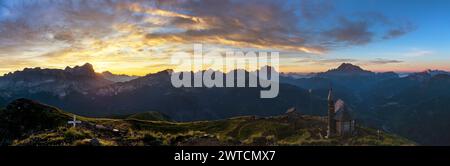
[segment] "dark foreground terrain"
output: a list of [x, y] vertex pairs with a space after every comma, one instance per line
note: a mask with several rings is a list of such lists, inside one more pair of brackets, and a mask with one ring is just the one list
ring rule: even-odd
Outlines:
[[138, 115], [133, 115], [116, 119], [92, 118], [77, 116], [77, 120], [82, 122], [75, 127], [67, 122], [72, 120], [74, 115], [63, 111], [54, 107], [42, 104], [35, 101], [24, 99], [18, 99], [9, 104], [5, 109], [0, 110], [0, 140], [2, 145], [25, 146], [75, 146], [79, 145], [98, 146], [158, 146], [162, 145], [181, 146], [191, 146], [204, 145], [208, 146], [227, 145], [346, 145], [415, 145], [415, 143], [397, 136], [385, 133], [379, 133], [375, 130], [358, 126], [355, 135], [347, 138], [338, 137], [329, 139], [325, 138], [326, 132], [326, 124], [321, 117], [301, 115], [296, 112], [277, 116], [265, 117], [248, 116], [232, 118], [224, 120], [188, 122], [174, 122], [167, 117], [156, 112], [142, 113]]

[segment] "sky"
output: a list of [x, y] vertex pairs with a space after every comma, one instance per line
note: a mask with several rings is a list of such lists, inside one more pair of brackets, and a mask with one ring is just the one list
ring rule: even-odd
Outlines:
[[446, 0], [221, 0], [95, 0], [0, 0], [0, 75], [28, 67], [60, 68], [91, 63], [97, 72], [108, 71], [119, 74], [143, 75], [174, 67], [170, 62], [170, 57], [176, 52], [192, 52], [193, 44], [202, 44], [205, 50], [271, 51], [280, 52], [280, 72], [318, 72], [337, 67], [340, 63], [349, 62], [373, 71], [415, 72], [429, 69], [450, 70], [450, 2]]

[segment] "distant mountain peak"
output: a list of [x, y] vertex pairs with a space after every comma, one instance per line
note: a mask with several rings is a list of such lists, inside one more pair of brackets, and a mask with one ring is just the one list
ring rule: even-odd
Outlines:
[[320, 73], [317, 74], [318, 77], [327, 77], [331, 78], [346, 77], [362, 76], [364, 77], [368, 76], [373, 77], [373, 76], [386, 77], [397, 77], [397, 74], [393, 73], [384, 73], [378, 74], [371, 71], [365, 70], [358, 66], [350, 63], [342, 63], [341, 65], [336, 68], [328, 70], [328, 71]]
[[102, 74], [107, 75], [112, 75], [114, 74], [109, 71], [105, 71], [103, 72], [102, 73]]
[[424, 73], [432, 75], [432, 76], [442, 74], [450, 74], [449, 72], [441, 70], [436, 70], [428, 69], [420, 73]]
[[85, 63], [85, 64], [81, 66], [77, 65], [74, 67], [73, 68], [69, 66], [66, 67], [66, 70], [69, 69], [81, 68], [88, 69], [93, 69], [93, 65], [89, 63]]
[[155, 73], [150, 73], [145, 76], [146, 77], [162, 76], [164, 76], [169, 75], [174, 72], [172, 69], [165, 69], [167, 70], [163, 70]]
[[413, 73], [408, 76], [409, 79], [417, 80], [421, 81], [428, 80], [433, 77], [439, 75], [450, 75], [450, 72], [440, 70], [436, 70], [428, 69], [426, 70], [421, 72]]
[[65, 71], [67, 71], [74, 74], [79, 75], [86, 75], [95, 76], [95, 74], [96, 74], [92, 64], [88, 63], [83, 64], [85, 65], [80, 66], [76, 66], [72, 68], [71, 67], [67, 67], [66, 66]]
[[85, 63], [85, 64], [81, 66], [81, 68], [90, 69], [94, 70], [93, 69], [93, 65], [89, 63]]
[[374, 74], [373, 72], [365, 70], [358, 66], [354, 65], [350, 63], [343, 63], [337, 68], [328, 70], [327, 72], [322, 73], [318, 74], [322, 76], [329, 75], [350, 75], [370, 75]]

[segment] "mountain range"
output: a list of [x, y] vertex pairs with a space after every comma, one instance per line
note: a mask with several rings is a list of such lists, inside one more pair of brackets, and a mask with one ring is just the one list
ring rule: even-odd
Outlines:
[[[425, 145], [450, 145], [450, 134], [444, 130], [450, 129], [450, 113], [448, 104], [450, 100], [450, 77], [448, 72], [431, 70], [410, 74], [404, 78], [393, 72], [375, 73], [345, 62], [337, 68], [305, 77], [292, 77], [287, 74], [280, 75], [280, 91], [278, 97], [271, 99], [259, 99], [260, 88], [175, 88], [171, 85], [170, 78], [171, 70], [167, 70], [140, 77], [121, 75], [115, 75], [109, 72], [96, 73], [90, 64], [63, 69], [46, 69], [36, 68], [13, 72], [0, 77], [0, 106], [4, 106], [18, 98], [28, 98], [59, 107], [69, 112], [84, 116], [109, 117], [127, 115], [152, 111], [161, 113], [176, 121], [214, 120], [248, 115], [271, 116], [282, 114], [289, 108], [296, 107], [302, 114], [313, 115], [325, 115], [327, 111], [327, 92], [332, 87], [337, 97], [344, 100], [360, 123], [388, 132], [395, 133]], [[246, 72], [247, 77], [253, 76], [252, 72]]]
[[450, 73], [445, 71], [433, 70], [429, 70], [422, 72], [412, 73], [405, 77], [401, 77], [394, 72], [376, 73], [364, 70], [357, 66], [345, 63], [337, 68], [322, 73], [318, 73], [315, 77], [298, 79], [286, 78], [282, 81], [306, 89], [310, 89], [320, 94], [324, 95], [323, 91], [331, 86], [336, 91], [337, 95], [353, 107], [354, 113], [358, 118], [362, 122], [369, 126], [378, 128], [401, 135], [425, 145], [450, 145], [450, 134], [444, 131], [449, 128], [450, 124], [447, 120], [450, 116], [450, 111], [448, 105], [450, 98]]

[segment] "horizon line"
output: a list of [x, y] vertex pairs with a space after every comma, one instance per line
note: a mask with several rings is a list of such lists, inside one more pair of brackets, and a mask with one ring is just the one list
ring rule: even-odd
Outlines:
[[[3, 76], [13, 73], [23, 71], [26, 69], [40, 69], [59, 70], [63, 70], [69, 67], [70, 68], [81, 67], [86, 65], [89, 64], [94, 68], [94, 72], [100, 74], [106, 72], [113, 73], [111, 74], [117, 75], [138, 76], [144, 76], [157, 73], [168, 70], [174, 70], [173, 68], [169, 68], [158, 70], [154, 72], [149, 72], [146, 74], [141, 75], [139, 74], [122, 73], [112, 72], [108, 70], [97, 71], [96, 72], [95, 67], [92, 63], [87, 62], [82, 65], [78, 65], [68, 66], [62, 68], [54, 67], [56, 68], [46, 67], [27, 67], [13, 71], [6, 72], [2, 73], [0, 73], [0, 77]], [[368, 70], [364, 68], [360, 65], [356, 65], [352, 63], [348, 62], [344, 62], [340, 64], [342, 64], [347, 63], [345, 64], [350, 64], [361, 67], [364, 70], [376, 73], [382, 73], [393, 72], [398, 74], [405, 73], [418, 73], [428, 71], [437, 71], [450, 72], [450, 71], [442, 69], [436, 69], [438, 68], [433, 69], [429, 68], [424, 70], [412, 70], [408, 71], [392, 70]], [[306, 72], [284, 71], [278, 70], [277, 72], [281, 74], [313, 74], [325, 72], [334, 69], [338, 68], [336, 67], [332, 67], [327, 70], [318, 71]], [[208, 69], [204, 69], [196, 71], [191, 70], [191, 71], [186, 70], [178, 71], [176, 72], [196, 72], [209, 70], [218, 71], [225, 73], [232, 71], [230, 70], [223, 72], [225, 71], [209, 68]], [[247, 69], [243, 69], [248, 72], [253, 72], [258, 70], [260, 69], [253, 70]], [[235, 70], [241, 70], [244, 68], [238, 68], [236, 69], [232, 69]]]

